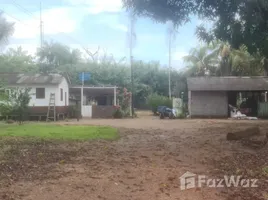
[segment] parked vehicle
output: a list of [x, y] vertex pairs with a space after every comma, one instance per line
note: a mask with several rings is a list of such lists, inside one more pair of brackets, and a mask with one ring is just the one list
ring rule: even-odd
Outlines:
[[173, 113], [173, 110], [172, 109], [167, 107], [168, 106], [158, 106], [157, 112], [159, 115], [160, 119], [164, 119], [165, 117], [169, 117], [169, 119], [174, 119], [175, 117]]
[[242, 114], [249, 115], [252, 113], [252, 110], [248, 104], [247, 106], [247, 102], [242, 102], [240, 106], [240, 109], [239, 109]]

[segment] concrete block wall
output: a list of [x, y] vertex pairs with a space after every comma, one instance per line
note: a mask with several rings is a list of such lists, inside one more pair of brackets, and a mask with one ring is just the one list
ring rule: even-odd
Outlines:
[[113, 106], [99, 106], [93, 105], [92, 108], [92, 118], [112, 118], [113, 116], [114, 110], [115, 112], [115, 107]]
[[189, 97], [189, 109], [191, 117], [214, 117], [221, 118], [228, 117], [228, 97], [227, 92], [220, 92], [214, 91], [216, 92], [204, 91], [192, 91], [188, 93]]

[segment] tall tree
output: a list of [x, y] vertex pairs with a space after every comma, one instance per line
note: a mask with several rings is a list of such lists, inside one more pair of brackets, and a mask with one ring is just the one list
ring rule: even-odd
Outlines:
[[212, 43], [213, 48], [218, 52], [219, 66], [216, 72], [216, 75], [221, 76], [248, 76], [261, 75], [263, 71], [262, 69], [261, 60], [260, 54], [251, 54], [248, 52], [248, 48], [244, 45], [242, 45], [237, 49], [232, 48], [228, 43], [224, 42], [217, 41]]
[[67, 46], [59, 43], [49, 42], [51, 43], [46, 42], [45, 43], [42, 49], [38, 49], [37, 54], [39, 60], [42, 64], [42, 71], [45, 72], [56, 70], [59, 66], [67, 64], [72, 64], [70, 65], [77, 64], [81, 59], [81, 54], [79, 50], [77, 49], [72, 50]]
[[158, 21], [165, 22], [169, 20], [173, 21], [176, 25], [181, 25], [189, 20], [191, 15], [197, 15], [212, 21], [213, 23], [212, 29], [207, 30], [202, 26], [198, 28], [197, 32], [201, 39], [209, 42], [215, 39], [219, 39], [230, 44], [233, 48], [237, 49], [243, 44], [247, 46], [249, 53], [259, 53], [263, 58], [263, 66], [266, 72], [268, 72], [268, 0], [186, 0], [123, 0], [125, 6], [136, 11], [138, 14], [148, 16]]
[[212, 46], [206, 45], [200, 47], [191, 49], [189, 55], [184, 57], [184, 62], [188, 63], [187, 70], [187, 75], [190, 76], [198, 76], [211, 75], [215, 75], [216, 69], [218, 68], [219, 64], [218, 53], [218, 49], [212, 49]]
[[189, 21], [191, 13], [197, 8], [196, 4], [194, 0], [141, 0], [123, 0], [123, 3], [126, 8], [132, 10], [136, 14], [150, 17], [158, 21], [163, 22], [171, 21], [176, 25], [181, 25]]
[[35, 64], [34, 59], [30, 54], [29, 56], [28, 52], [23, 50], [22, 47], [18, 47], [17, 49], [9, 48], [5, 54], [0, 55], [0, 72], [37, 72], [38, 70], [36, 63]]
[[14, 24], [9, 22], [4, 18], [3, 13], [4, 12], [0, 12], [0, 45], [2, 44], [6, 44], [8, 42], [8, 38], [13, 34], [14, 30]]
[[202, 4], [201, 9], [206, 11], [203, 16], [209, 19], [218, 19], [214, 22], [213, 29], [207, 30], [202, 26], [198, 27], [197, 32], [198, 36], [202, 39], [209, 42], [215, 38], [217, 38], [223, 41], [227, 41], [234, 49], [239, 49], [241, 45], [246, 45], [246, 46], [250, 54], [259, 53], [263, 58], [263, 66], [267, 76], [268, 68], [268, 10], [268, 2], [265, 0], [244, 0], [230, 1], [232, 0], [222, 1], [218, 0], [213, 3], [208, 1], [208, 2]]

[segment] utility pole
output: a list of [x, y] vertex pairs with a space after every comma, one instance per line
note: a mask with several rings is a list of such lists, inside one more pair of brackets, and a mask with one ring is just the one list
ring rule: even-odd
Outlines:
[[176, 30], [173, 23], [169, 23], [168, 25], [167, 34], [169, 54], [169, 64], [168, 68], [169, 73], [168, 78], [169, 79], [168, 81], [169, 83], [168, 82], [169, 92], [169, 97], [171, 100], [171, 75], [172, 59], [172, 42], [174, 42], [176, 38]]
[[[40, 0], [40, 49], [41, 51], [39, 52], [42, 52], [43, 46], [43, 28], [42, 13], [42, 3]], [[42, 62], [41, 63], [41, 59], [39, 59], [39, 66], [42, 71], [44, 70], [46, 71]]]
[[171, 52], [172, 54], [171, 49], [171, 37], [172, 37], [170, 32], [169, 39], [169, 99], [171, 99], [171, 59], [172, 61]]
[[134, 26], [134, 19], [135, 21], [133, 13], [131, 11], [130, 18], [130, 40], [129, 44], [130, 52], [129, 51], [130, 55], [130, 62], [131, 78], [131, 94], [132, 92], [131, 99], [131, 115], [133, 119], [134, 117], [134, 85], [133, 68], [133, 42]]
[[81, 117], [83, 117], [83, 105], [84, 101], [83, 103], [84, 99], [84, 81], [85, 75], [83, 71], [82, 73], [82, 79], [81, 94]]
[[40, 46], [41, 50], [43, 47], [43, 43], [44, 35], [43, 28], [42, 13], [42, 2], [40, 2]]

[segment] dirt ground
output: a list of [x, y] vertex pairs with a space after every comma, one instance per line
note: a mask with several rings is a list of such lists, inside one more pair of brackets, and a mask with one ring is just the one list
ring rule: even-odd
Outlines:
[[[148, 200], [226, 200], [263, 200], [268, 199], [267, 191], [268, 167], [268, 147], [257, 149], [252, 149], [239, 142], [232, 142], [226, 141], [226, 133], [248, 127], [258, 125], [262, 132], [268, 132], [268, 121], [199, 120], [162, 120], [152, 116], [142, 116], [136, 119], [112, 120], [87, 120], [62, 122], [58, 125], [104, 125], [118, 127], [121, 138], [115, 141], [60, 142], [37, 141], [25, 143], [25, 141], [1, 141], [2, 156], [0, 152], [0, 199], [7, 200], [15, 199], [30, 200]], [[200, 175], [205, 175], [211, 178], [221, 178], [225, 175], [240, 175], [244, 178], [258, 178], [258, 188], [225, 188], [216, 188], [206, 187], [184, 190], [180, 190], [180, 176], [188, 171]]]

